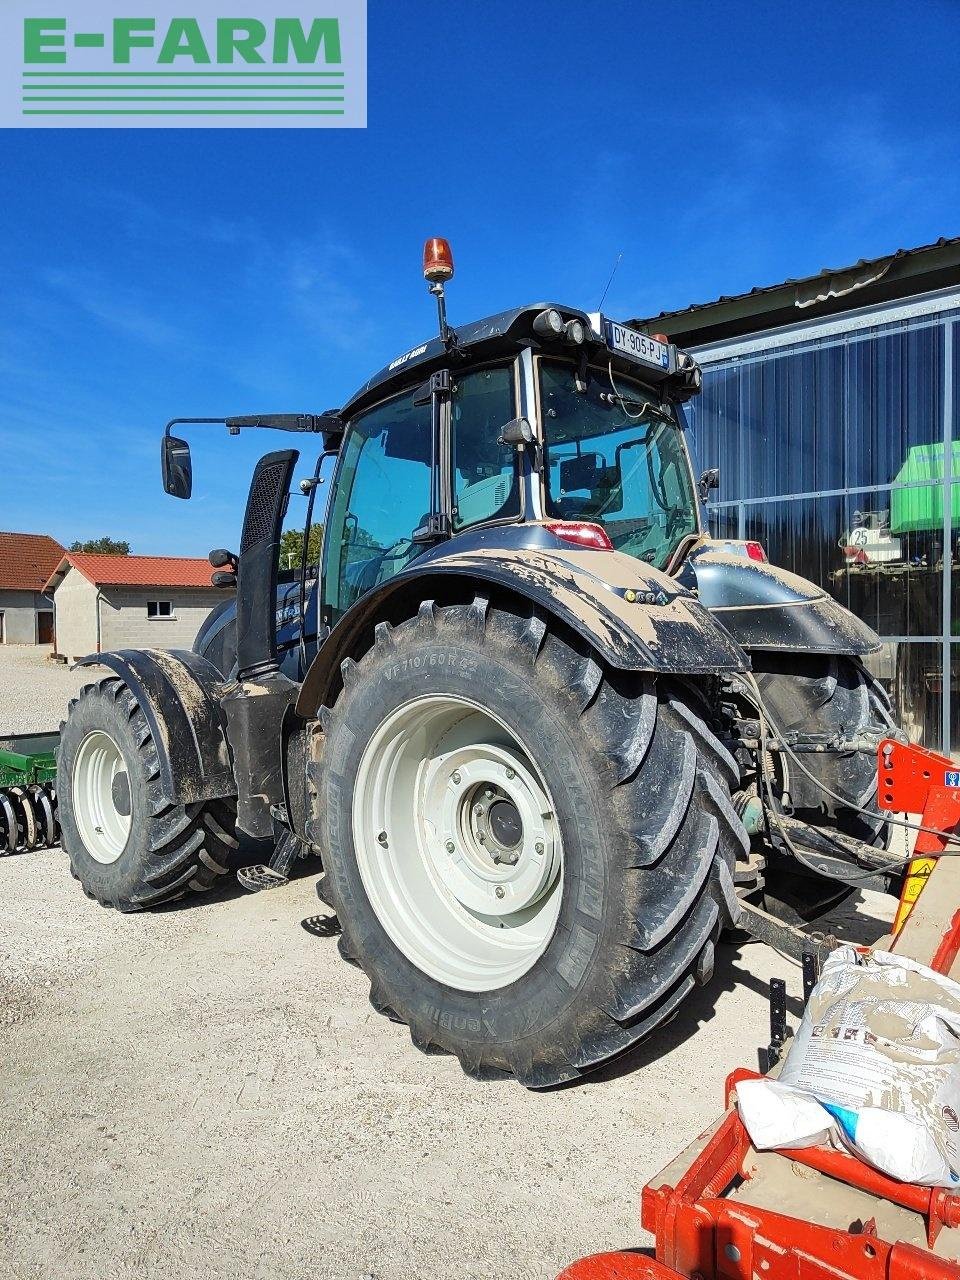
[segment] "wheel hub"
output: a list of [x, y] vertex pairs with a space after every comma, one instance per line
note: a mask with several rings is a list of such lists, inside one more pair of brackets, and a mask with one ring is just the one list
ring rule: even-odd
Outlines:
[[520, 810], [510, 797], [498, 788], [483, 785], [477, 789], [476, 799], [465, 798], [464, 805], [470, 812], [469, 822], [476, 840], [482, 846], [494, 863], [515, 865], [519, 860], [523, 834], [522, 817]]
[[534, 906], [556, 877], [558, 851], [553, 813], [542, 787], [519, 752], [507, 745], [476, 743], [435, 757], [424, 769], [420, 807], [427, 850], [441, 882], [461, 905], [473, 912], [500, 919]]

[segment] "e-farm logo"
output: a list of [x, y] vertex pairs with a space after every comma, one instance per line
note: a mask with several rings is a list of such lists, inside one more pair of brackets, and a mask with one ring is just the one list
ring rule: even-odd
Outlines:
[[317, 9], [303, 10], [299, 2], [194, 0], [174, 8], [161, 0], [147, 11], [118, 0], [109, 6], [98, 0], [0, 0], [4, 20], [14, 27], [3, 34], [0, 127], [364, 127], [366, 122], [366, 0], [317, 0]]

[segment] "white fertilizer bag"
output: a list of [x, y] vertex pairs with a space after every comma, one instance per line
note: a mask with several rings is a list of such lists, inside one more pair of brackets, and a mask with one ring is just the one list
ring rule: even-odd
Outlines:
[[882, 950], [861, 954], [851, 947], [840, 947], [827, 958], [777, 1080], [746, 1081], [736, 1087], [740, 1115], [755, 1147], [765, 1149], [845, 1144], [875, 1167], [905, 1183], [956, 1188], [960, 1177], [960, 984], [908, 959]]

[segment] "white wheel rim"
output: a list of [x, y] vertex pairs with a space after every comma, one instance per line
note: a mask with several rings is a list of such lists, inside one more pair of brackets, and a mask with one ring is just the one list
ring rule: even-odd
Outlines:
[[90, 856], [102, 864], [115, 863], [124, 851], [131, 828], [131, 816], [120, 813], [114, 800], [114, 780], [118, 774], [127, 774], [127, 768], [121, 752], [112, 738], [104, 731], [93, 731], [82, 740], [75, 760], [72, 783], [73, 810], [81, 840]]
[[393, 711], [366, 746], [358, 772], [352, 815], [354, 844], [362, 881], [373, 910], [392, 941], [413, 964], [443, 984], [464, 991], [489, 991], [508, 985], [530, 969], [546, 949], [557, 925], [562, 891], [562, 843], [550, 793], [524, 745], [502, 721], [466, 699], [436, 695], [417, 699]]

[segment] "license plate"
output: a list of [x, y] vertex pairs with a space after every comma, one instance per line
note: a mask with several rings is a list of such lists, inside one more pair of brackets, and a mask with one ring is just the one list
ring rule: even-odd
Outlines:
[[665, 370], [669, 368], [669, 347], [655, 339], [612, 321], [606, 321], [606, 336], [607, 344], [611, 349], [621, 353], [641, 363], [654, 366]]

